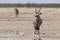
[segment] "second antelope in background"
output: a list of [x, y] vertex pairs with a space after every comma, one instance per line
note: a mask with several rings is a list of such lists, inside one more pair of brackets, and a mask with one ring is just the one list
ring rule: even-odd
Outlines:
[[15, 10], [16, 17], [20, 16], [19, 15], [19, 11], [16, 7]]

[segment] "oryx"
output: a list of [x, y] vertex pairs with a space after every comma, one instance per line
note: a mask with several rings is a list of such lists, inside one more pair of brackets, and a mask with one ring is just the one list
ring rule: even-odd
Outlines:
[[20, 16], [19, 15], [19, 11], [16, 7], [15, 10], [16, 17]]
[[[41, 23], [42, 25], [42, 20], [40, 16], [41, 14], [40, 9], [41, 11], [41, 7], [37, 12], [37, 9], [35, 9], [35, 13], [34, 14], [35, 18], [33, 22], [34, 28], [34, 36], [35, 34], [39, 35], [39, 30]], [[37, 33], [36, 34], [36, 32], [37, 32]], [[34, 40], [35, 40], [35, 39], [34, 38]]]

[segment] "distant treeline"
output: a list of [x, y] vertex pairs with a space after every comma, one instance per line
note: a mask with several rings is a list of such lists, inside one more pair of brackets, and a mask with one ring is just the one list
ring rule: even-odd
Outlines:
[[31, 3], [25, 4], [20, 4], [22, 3], [18, 4], [0, 4], [0, 7], [60, 7], [60, 4], [33, 4], [35, 3], [29, 4]]

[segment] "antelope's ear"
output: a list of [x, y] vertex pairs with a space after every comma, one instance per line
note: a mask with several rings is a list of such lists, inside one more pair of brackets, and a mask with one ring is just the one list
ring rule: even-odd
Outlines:
[[42, 14], [41, 12], [40, 15]]

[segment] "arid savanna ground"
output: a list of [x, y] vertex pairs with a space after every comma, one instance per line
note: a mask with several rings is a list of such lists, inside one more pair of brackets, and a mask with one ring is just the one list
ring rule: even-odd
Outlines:
[[[16, 17], [14, 8], [16, 7], [7, 8], [9, 7], [5, 8], [0, 8], [0, 40], [33, 40], [34, 35], [33, 37], [34, 30], [33, 25], [34, 18], [34, 14], [33, 14], [35, 11], [34, 12], [35, 8], [31, 8], [21, 7], [18, 8], [19, 12], [19, 16], [17, 17]], [[43, 21], [43, 22], [40, 28], [40, 35], [43, 40], [60, 40], [60, 8], [41, 8], [41, 13], [42, 13], [41, 17]], [[39, 9], [38, 7], [37, 9]]]

